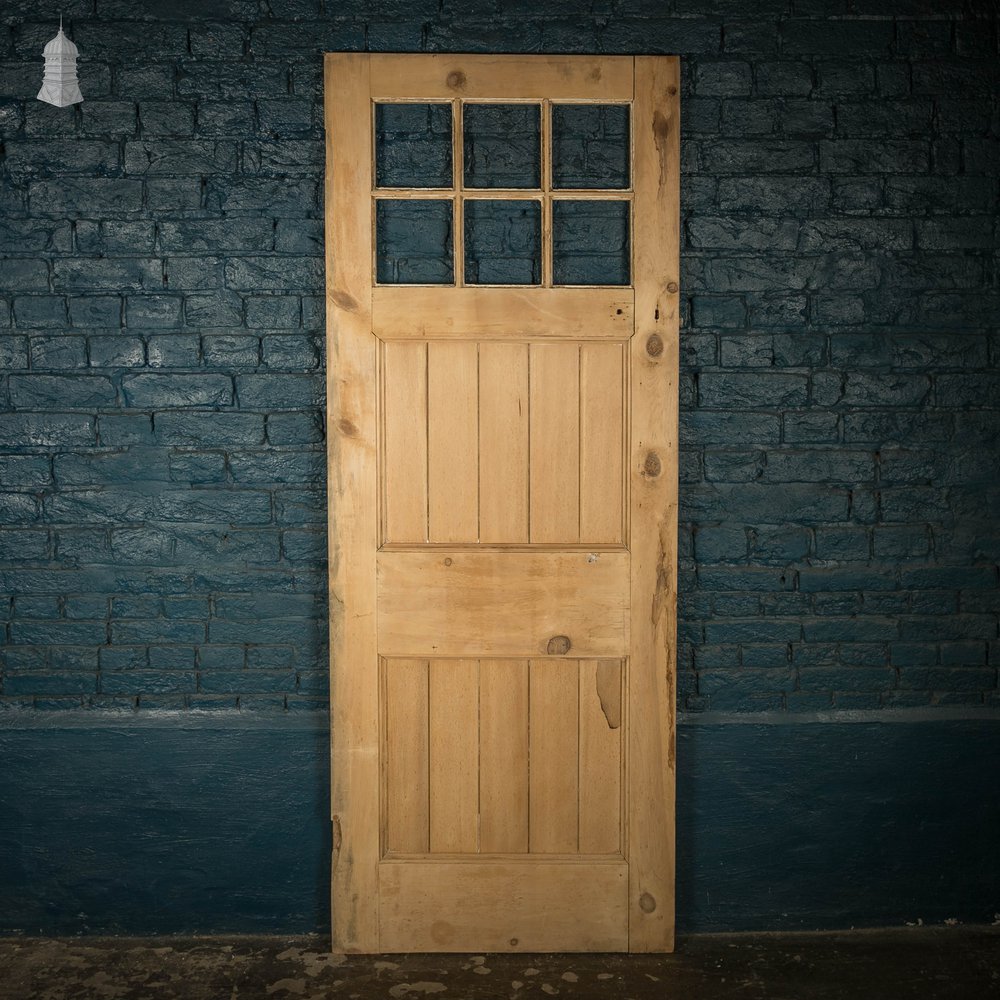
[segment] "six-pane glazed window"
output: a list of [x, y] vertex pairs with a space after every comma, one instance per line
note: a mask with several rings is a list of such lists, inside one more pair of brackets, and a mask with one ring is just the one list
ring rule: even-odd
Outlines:
[[632, 201], [629, 105], [612, 103], [456, 101], [378, 103], [374, 107], [374, 169], [375, 282], [384, 285], [521, 286], [630, 286]]

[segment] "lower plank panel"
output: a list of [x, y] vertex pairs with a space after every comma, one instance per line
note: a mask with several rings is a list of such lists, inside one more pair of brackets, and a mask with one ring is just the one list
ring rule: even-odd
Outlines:
[[382, 952], [502, 952], [623, 951], [628, 950], [627, 864], [622, 860], [541, 862], [527, 860], [475, 861], [384, 860], [379, 864], [380, 948]]

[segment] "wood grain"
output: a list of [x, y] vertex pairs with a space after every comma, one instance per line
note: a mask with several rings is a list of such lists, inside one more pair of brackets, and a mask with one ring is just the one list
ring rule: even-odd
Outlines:
[[582, 541], [596, 543], [622, 542], [624, 525], [624, 485], [623, 474], [625, 439], [624, 411], [623, 348], [620, 344], [583, 343], [580, 350], [580, 536]]
[[548, 340], [585, 338], [623, 340], [632, 333], [633, 291], [629, 288], [591, 288], [495, 287], [473, 286], [457, 288], [393, 285], [384, 285], [374, 288], [373, 299], [374, 332], [382, 339], [417, 338], [466, 339], [476, 337], [494, 337], [501, 340], [529, 337]]
[[390, 542], [425, 542], [428, 536], [427, 446], [427, 344], [395, 341], [383, 344], [382, 382], [383, 386], [383, 438], [381, 449], [384, 489], [384, 540]]
[[479, 346], [479, 415], [480, 541], [484, 543], [528, 542], [528, 345], [521, 343], [500, 343], [486, 341]]
[[504, 859], [500, 861], [384, 861], [379, 867], [380, 911], [385, 951], [460, 952], [506, 952], [621, 951], [627, 948], [627, 866], [621, 861], [557, 861]]
[[526, 853], [528, 849], [528, 780], [529, 768], [528, 745], [528, 664], [526, 660], [481, 660], [480, 665], [479, 719], [480, 758], [480, 852]]
[[378, 553], [379, 651], [384, 656], [530, 657], [547, 655], [549, 640], [558, 635], [570, 639], [572, 656], [616, 657], [625, 655], [627, 641], [629, 554], [623, 550], [601, 552], [473, 549], [383, 550]]
[[429, 687], [430, 773], [430, 849], [431, 853], [444, 852], [475, 853], [478, 848], [478, 663], [474, 660], [432, 660], [430, 664]]
[[[629, 950], [634, 951], [672, 951], [674, 936], [674, 853], [677, 498], [678, 464], [677, 436], [679, 297], [679, 61], [675, 58], [636, 57], [634, 180], [636, 192], [633, 272], [636, 289], [636, 331], [630, 350], [631, 418], [630, 490], [631, 496], [629, 547], [632, 553], [632, 644], [628, 676], [628, 724], [629, 786], [628, 790]], [[662, 342], [661, 352], [647, 351], [648, 338], [655, 334]]]
[[394, 659], [385, 661], [385, 753], [386, 851], [403, 853], [426, 853], [429, 849], [429, 823], [428, 662], [423, 660]]
[[361, 152], [372, 148], [368, 61], [366, 56], [338, 54], [325, 57], [327, 334], [330, 347], [327, 373], [328, 415], [331, 677], [333, 859], [332, 864], [332, 949], [337, 952], [372, 952], [378, 950], [377, 866], [380, 848], [379, 787], [379, 679], [374, 623], [376, 604], [374, 552], [378, 544], [376, 442], [377, 345], [371, 330], [371, 214], [368, 194], [373, 180], [370, 157]]
[[380, 55], [371, 55], [373, 95], [377, 100], [412, 99], [488, 98], [492, 100], [555, 99], [629, 101], [633, 95], [633, 59], [626, 56], [538, 56], [441, 54], [427, 55]]
[[531, 854], [578, 852], [578, 788], [579, 774], [578, 751], [578, 665], [576, 661], [532, 660], [530, 664], [530, 777], [529, 810], [530, 848]]
[[447, 343], [433, 342], [428, 345], [428, 451], [429, 539], [433, 542], [478, 542], [478, 480], [478, 352], [476, 343], [462, 342]]
[[579, 665], [579, 851], [584, 854], [618, 853], [621, 849], [622, 738], [623, 728], [622, 697], [622, 672], [620, 660], [584, 660]]
[[565, 344], [532, 344], [530, 354], [530, 533], [532, 542], [576, 543], [579, 538], [580, 489], [579, 418], [579, 344]]

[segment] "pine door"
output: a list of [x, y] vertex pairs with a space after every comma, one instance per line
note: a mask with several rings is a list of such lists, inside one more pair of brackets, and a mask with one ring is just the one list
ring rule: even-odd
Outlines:
[[673, 945], [675, 592], [676, 580], [678, 259], [678, 64], [675, 58], [333, 54], [326, 57], [327, 205], [333, 789], [333, 943], [336, 951], [664, 951]]

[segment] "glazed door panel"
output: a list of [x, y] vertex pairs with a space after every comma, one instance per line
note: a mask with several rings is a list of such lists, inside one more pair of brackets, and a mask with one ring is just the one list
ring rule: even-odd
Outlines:
[[333, 943], [336, 951], [669, 951], [673, 944], [674, 709], [677, 463], [678, 63], [667, 57], [391, 56], [327, 55], [326, 73], [333, 804]]

